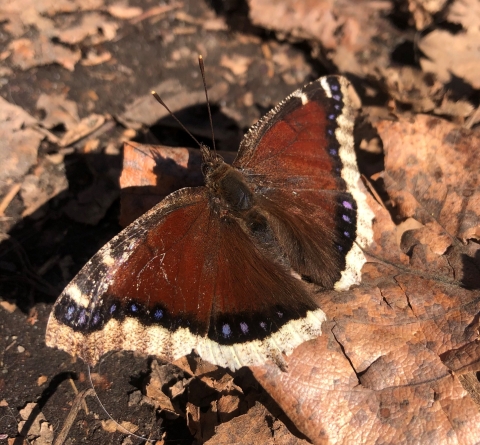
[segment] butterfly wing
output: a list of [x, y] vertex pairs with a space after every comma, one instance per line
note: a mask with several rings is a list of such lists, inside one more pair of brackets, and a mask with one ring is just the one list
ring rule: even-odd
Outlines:
[[270, 221], [293, 269], [301, 275], [326, 288], [346, 289], [360, 281], [360, 272], [365, 260], [362, 249], [372, 241], [372, 213], [366, 203], [365, 196], [359, 184], [359, 176], [353, 144], [353, 117], [348, 98], [348, 82], [342, 77], [328, 76], [319, 79], [294, 92], [251, 128], [241, 144], [237, 158], [232, 164], [242, 172], [255, 194], [258, 203], [270, 216]]
[[320, 334], [320, 327], [325, 315], [310, 300], [306, 291], [299, 281], [291, 276], [290, 271], [271, 261], [252, 241], [234, 220], [218, 217], [206, 187], [180, 189], [123, 231], [99, 251], [85, 266], [66, 288], [55, 304], [47, 329], [47, 345], [56, 346], [93, 364], [107, 351], [120, 349], [137, 351], [174, 360], [195, 350], [207, 361], [233, 369], [243, 366], [264, 363], [268, 358], [289, 352], [299, 344]]

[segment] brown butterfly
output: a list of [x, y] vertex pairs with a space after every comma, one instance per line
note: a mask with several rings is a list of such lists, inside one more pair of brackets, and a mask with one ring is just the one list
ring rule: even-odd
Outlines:
[[343, 77], [329, 76], [319, 79], [294, 92], [253, 126], [244, 138], [232, 167], [206, 146], [201, 147], [205, 186], [182, 189], [172, 194], [121, 232], [95, 255], [65, 289], [54, 306], [47, 329], [47, 344], [80, 356], [92, 365], [108, 350], [134, 350], [173, 360], [196, 350], [204, 360], [233, 370], [246, 365], [257, 365], [289, 353], [301, 343], [320, 335], [325, 315], [311, 298], [306, 282], [328, 289], [344, 290], [359, 282], [365, 258], [362, 249], [372, 241], [372, 215], [361, 188], [353, 145], [353, 117], [347, 94], [348, 82]]

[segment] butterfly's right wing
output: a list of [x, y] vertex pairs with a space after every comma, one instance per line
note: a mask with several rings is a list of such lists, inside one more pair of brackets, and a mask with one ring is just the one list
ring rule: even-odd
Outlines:
[[232, 165], [244, 174], [253, 190], [258, 203], [267, 213], [293, 269], [298, 273], [327, 288], [346, 289], [360, 281], [360, 272], [365, 260], [362, 250], [372, 241], [372, 213], [366, 203], [365, 196], [359, 184], [359, 175], [353, 144], [353, 113], [348, 96], [348, 83], [346, 79], [338, 76], [328, 76], [319, 79], [294, 92], [253, 126], [242, 142], [238, 156]]

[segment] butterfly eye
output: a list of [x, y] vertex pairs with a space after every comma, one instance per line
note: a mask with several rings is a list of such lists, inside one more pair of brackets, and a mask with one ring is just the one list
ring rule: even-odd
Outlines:
[[208, 174], [212, 171], [212, 167], [210, 163], [202, 163], [201, 167], [202, 173], [204, 176], [204, 177], [208, 176]]

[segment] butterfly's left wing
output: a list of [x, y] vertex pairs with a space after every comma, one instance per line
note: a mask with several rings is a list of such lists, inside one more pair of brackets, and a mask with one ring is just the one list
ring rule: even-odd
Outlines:
[[46, 333], [47, 345], [58, 347], [93, 364], [106, 352], [112, 350], [133, 350], [171, 360], [184, 356], [195, 349], [203, 359], [215, 364], [233, 369], [247, 365], [262, 364], [270, 358], [281, 361], [282, 352], [288, 353], [301, 343], [320, 335], [324, 314], [311, 299], [303, 283], [292, 276], [288, 268], [275, 263], [242, 229], [235, 219], [223, 218], [206, 187], [182, 189], [172, 194], [146, 214], [139, 218], [105, 246], [91, 259], [64, 290], [52, 310]]
[[362, 250], [372, 241], [372, 212], [368, 207], [359, 180], [359, 174], [353, 144], [353, 113], [348, 94], [348, 82], [344, 77], [328, 76], [319, 79], [294, 92], [253, 126], [242, 141], [238, 155], [233, 165], [242, 172], [255, 194], [256, 201], [267, 213], [292, 267], [297, 273], [326, 288], [345, 289], [360, 282], [360, 272], [365, 260]]

